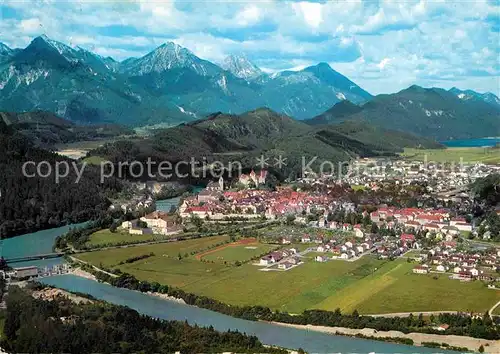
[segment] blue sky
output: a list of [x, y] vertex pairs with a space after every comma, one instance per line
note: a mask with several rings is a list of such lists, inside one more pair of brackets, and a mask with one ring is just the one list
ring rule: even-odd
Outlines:
[[74, 46], [80, 46], [119, 60], [132, 56], [141, 56], [167, 41], [173, 41], [192, 50], [197, 56], [220, 63], [226, 55], [243, 53], [265, 71], [272, 72], [287, 69], [298, 69], [321, 62], [326, 62], [373, 94], [395, 92], [414, 84], [447, 88], [454, 86], [500, 94], [500, 0], [457, 0], [450, 2], [443, 0], [421, 1], [394, 0], [390, 1], [357, 0], [333, 1], [284, 1], [272, 0], [244, 1], [182, 0], [160, 1], [154, 0], [84, 1], [45, 0], [41, 1], [3, 0], [0, 4], [0, 41], [12, 47], [24, 47], [36, 36], [42, 34]]

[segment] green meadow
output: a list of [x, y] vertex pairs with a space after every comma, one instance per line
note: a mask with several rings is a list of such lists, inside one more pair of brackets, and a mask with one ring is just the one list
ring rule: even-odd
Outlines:
[[[316, 262], [310, 257], [304, 257], [304, 264], [287, 271], [262, 271], [259, 266], [244, 262], [256, 253], [273, 246], [261, 244], [258, 249], [247, 249], [248, 245], [228, 245], [220, 247], [227, 239], [225, 235], [178, 242], [105, 250], [80, 254], [79, 258], [94, 264], [118, 269], [132, 274], [141, 280], [153, 281], [177, 287], [189, 292], [207, 296], [232, 305], [262, 305], [277, 310], [299, 313], [307, 309], [335, 310], [338, 306], [347, 313], [356, 309], [361, 313], [371, 314], [401, 312], [436, 311], [463, 311], [484, 312], [500, 299], [500, 292], [489, 289], [480, 281], [466, 283], [449, 279], [445, 276], [419, 275], [412, 274], [413, 263], [407, 263], [406, 259], [393, 261], [379, 260], [372, 256], [366, 256], [354, 262], [332, 260], [325, 263]], [[154, 256], [131, 263], [118, 264], [126, 259], [154, 252]], [[232, 264], [238, 260], [243, 263], [240, 267]]]
[[410, 160], [434, 162], [438, 163], [453, 162], [458, 163], [462, 161], [464, 163], [474, 163], [478, 162], [489, 164], [500, 164], [500, 149], [493, 147], [465, 147], [463, 148], [429, 149], [425, 149], [405, 148], [401, 156], [402, 156]]

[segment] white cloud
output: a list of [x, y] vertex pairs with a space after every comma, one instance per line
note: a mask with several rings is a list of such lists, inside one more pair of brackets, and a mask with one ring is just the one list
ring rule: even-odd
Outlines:
[[306, 23], [313, 28], [317, 28], [323, 21], [322, 16], [322, 4], [318, 3], [313, 3], [302, 1], [303, 2], [293, 3], [292, 6], [296, 13], [302, 16]]
[[383, 70], [391, 61], [391, 59], [389, 58], [385, 58], [381, 60], [377, 66], [380, 70]]
[[251, 25], [256, 23], [259, 21], [261, 13], [260, 9], [254, 5], [249, 5], [251, 6], [247, 6], [235, 16], [235, 21], [239, 24], [237, 25], [246, 26]]
[[31, 35], [32, 34], [37, 34], [41, 32], [44, 32], [42, 24], [38, 18], [32, 18], [20, 21], [19, 26], [19, 27], [23, 33]]

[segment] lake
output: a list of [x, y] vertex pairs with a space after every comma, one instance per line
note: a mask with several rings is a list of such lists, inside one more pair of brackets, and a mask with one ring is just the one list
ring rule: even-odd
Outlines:
[[442, 144], [448, 147], [490, 147], [495, 146], [495, 145], [500, 143], [500, 138], [493, 137], [491, 138], [465, 139], [463, 140], [452, 140], [439, 142]]

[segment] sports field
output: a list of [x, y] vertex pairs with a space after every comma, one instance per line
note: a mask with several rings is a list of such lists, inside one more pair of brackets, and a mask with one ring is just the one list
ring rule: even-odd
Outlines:
[[423, 149], [405, 148], [402, 156], [412, 160], [418, 161], [437, 162], [435, 163], [453, 162], [458, 163], [462, 161], [465, 163], [473, 163], [480, 162], [490, 164], [500, 164], [500, 149], [489, 147], [484, 148], [480, 147], [466, 147], [464, 148], [429, 149]]
[[[306, 309], [318, 308], [333, 311], [337, 306], [346, 311], [357, 309], [361, 313], [381, 313], [453, 310], [483, 312], [500, 300], [500, 292], [487, 289], [482, 282], [461, 283], [441, 275], [438, 279], [425, 275], [414, 275], [411, 271], [414, 265], [403, 260], [383, 261], [370, 256], [365, 256], [354, 262], [332, 260], [325, 263], [316, 262], [311, 258], [303, 258], [305, 263], [288, 271], [260, 271], [258, 266], [246, 262], [238, 267], [217, 257], [243, 262], [249, 255], [245, 245], [228, 246], [226, 236], [221, 236], [171, 243], [138, 246], [79, 254], [79, 258], [97, 265], [101, 264], [107, 267], [118, 267], [123, 271], [134, 275], [141, 280], [155, 281], [180, 288], [186, 291], [214, 298], [232, 305], [264, 305], [276, 310], [299, 313]], [[131, 257], [145, 254], [154, 253], [154, 257], [122, 265], [117, 264]], [[213, 262], [202, 261], [207, 257], [215, 257]]]

